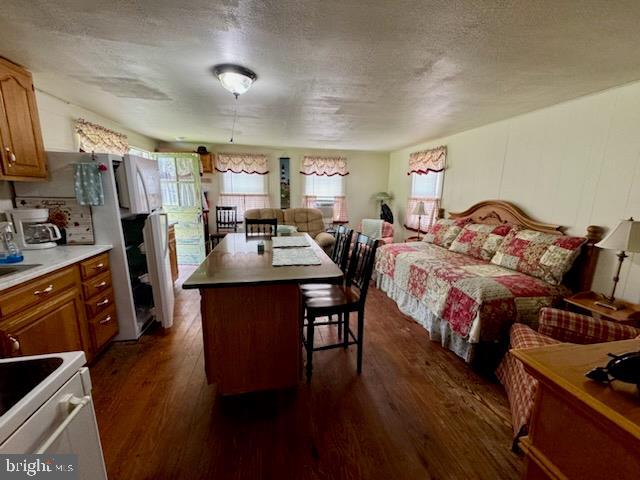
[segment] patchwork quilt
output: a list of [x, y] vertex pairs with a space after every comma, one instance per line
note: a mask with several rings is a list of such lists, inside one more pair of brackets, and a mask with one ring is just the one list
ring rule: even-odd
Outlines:
[[390, 278], [396, 286], [421, 303], [432, 313], [449, 324], [452, 331], [471, 343], [500, 340], [513, 322], [535, 325], [540, 308], [554, 304], [568, 291], [565, 287], [552, 285], [540, 279], [493, 264], [481, 259], [458, 253], [427, 242], [415, 242], [380, 246], [376, 256], [376, 272]]

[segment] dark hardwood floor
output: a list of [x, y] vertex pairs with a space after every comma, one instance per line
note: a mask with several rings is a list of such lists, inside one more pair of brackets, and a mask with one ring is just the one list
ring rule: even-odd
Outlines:
[[[215, 397], [215, 386], [207, 385], [204, 372], [198, 292], [181, 290], [177, 297], [175, 325], [165, 334], [159, 328], [142, 337], [139, 342], [116, 343], [91, 367], [94, 401], [110, 480], [159, 479], [450, 479], [518, 479], [523, 459], [510, 451], [511, 438], [510, 415], [502, 388], [477, 375], [453, 354], [430, 342], [424, 330], [399, 312], [393, 302], [373, 287], [367, 302], [363, 375], [355, 373], [355, 351], [334, 350], [315, 353], [312, 385], [301, 383], [297, 391], [253, 395], [221, 399]], [[325, 329], [320, 336], [331, 337], [333, 332]]]

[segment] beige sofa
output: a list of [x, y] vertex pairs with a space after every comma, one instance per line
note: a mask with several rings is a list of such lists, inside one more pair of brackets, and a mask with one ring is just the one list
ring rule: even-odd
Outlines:
[[285, 209], [264, 208], [260, 209], [250, 209], [245, 212], [245, 219], [257, 219], [276, 218], [279, 225], [288, 225], [295, 226], [299, 232], [307, 232], [324, 250], [328, 252], [332, 249], [335, 239], [332, 235], [326, 232], [322, 216], [322, 212], [318, 209], [310, 208], [297, 208]]

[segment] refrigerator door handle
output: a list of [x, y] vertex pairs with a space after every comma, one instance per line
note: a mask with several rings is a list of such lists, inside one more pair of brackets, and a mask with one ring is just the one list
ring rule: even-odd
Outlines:
[[147, 186], [143, 175], [140, 169], [139, 165], [136, 164], [136, 174], [138, 178], [139, 178], [143, 188], [143, 191], [146, 202], [146, 207], [148, 211], [148, 213], [152, 213], [151, 209], [151, 205], [147, 189]]
[[157, 215], [164, 218], [165, 222], [165, 238], [164, 253], [163, 258], [166, 258], [168, 254], [169, 250], [169, 227], [168, 214], [166, 213], [160, 213]]

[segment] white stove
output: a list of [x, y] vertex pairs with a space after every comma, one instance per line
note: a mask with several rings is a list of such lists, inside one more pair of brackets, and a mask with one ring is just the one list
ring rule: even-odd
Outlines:
[[0, 359], [0, 453], [21, 453], [78, 454], [79, 479], [106, 480], [106, 472], [91, 395], [91, 383], [89, 371], [84, 365], [86, 360], [83, 352], [66, 352], [62, 353]]

